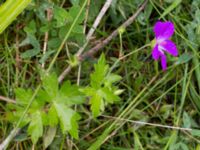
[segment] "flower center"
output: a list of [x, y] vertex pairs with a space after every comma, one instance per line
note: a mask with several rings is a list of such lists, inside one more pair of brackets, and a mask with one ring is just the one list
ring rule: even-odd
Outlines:
[[156, 42], [158, 45], [158, 49], [160, 53], [164, 54], [164, 50], [165, 50], [163, 46], [167, 44], [166, 43], [165, 39], [161, 38], [158, 38], [156, 41]]
[[158, 45], [158, 51], [163, 54], [164, 54], [164, 51], [162, 50], [164, 50], [162, 46], [160, 45]]
[[159, 45], [163, 43], [163, 44], [167, 43], [165, 41], [165, 39], [161, 38], [157, 38], [156, 41], [157, 44]]

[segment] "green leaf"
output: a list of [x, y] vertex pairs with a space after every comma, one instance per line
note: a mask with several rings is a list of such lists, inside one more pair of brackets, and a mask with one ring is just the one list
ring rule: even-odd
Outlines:
[[200, 137], [200, 130], [196, 129], [192, 129], [192, 131], [190, 131], [193, 136], [195, 136]]
[[48, 58], [54, 53], [56, 52], [53, 50], [50, 51], [47, 51], [41, 58], [39, 61], [39, 63], [43, 64], [44, 63], [45, 63]]
[[73, 19], [68, 12], [64, 9], [60, 7], [56, 6], [55, 5], [53, 12], [54, 10], [54, 17], [57, 21], [57, 27], [60, 27], [64, 25], [68, 22], [72, 22], [72, 18]]
[[[75, 42], [76, 40], [76, 43], [80, 44], [85, 41], [85, 35], [83, 33], [83, 25], [82, 25], [85, 18], [85, 11], [83, 11], [80, 15], [77, 21], [74, 25], [74, 29], [73, 27], [72, 31], [70, 35], [70, 39], [71, 37]], [[74, 5], [69, 9], [69, 13], [71, 20], [72, 21], [68, 24], [67, 24], [60, 29], [59, 34], [59, 35], [62, 40], [68, 30], [71, 28], [71, 24], [75, 18], [76, 18], [79, 13], [80, 8], [81, 9], [79, 5]]]
[[34, 35], [28, 34], [28, 37], [30, 44], [35, 48], [33, 49], [40, 50], [40, 43], [39, 42]]
[[83, 26], [81, 25], [76, 25], [73, 30], [73, 34], [77, 34], [75, 33], [79, 34], [82, 34], [83, 32]]
[[60, 46], [61, 42], [62, 42], [61, 39], [60, 40], [57, 36], [56, 38], [53, 38], [48, 41], [48, 48], [52, 49], [53, 50]]
[[108, 88], [105, 87], [99, 90], [99, 95], [100, 95], [107, 101], [105, 102], [112, 103], [115, 101], [119, 101], [121, 99], [116, 95], [115, 95], [113, 91], [112, 91]]
[[105, 82], [105, 86], [112, 86], [110, 85], [121, 80], [123, 78], [120, 76], [115, 74], [111, 74], [107, 76], [106, 75]]
[[48, 20], [46, 16], [46, 10], [50, 8], [51, 9], [53, 9], [53, 5], [55, 4], [50, 1], [44, 0], [45, 1], [40, 1], [40, 5], [37, 5], [37, 10], [36, 8], [35, 13], [40, 20], [44, 23], [48, 22]]
[[86, 87], [83, 89], [81, 89], [83, 93], [84, 93], [88, 96], [92, 96], [96, 93], [96, 89], [95, 89], [91, 87]]
[[58, 117], [57, 112], [54, 105], [52, 105], [48, 112], [48, 124], [53, 127], [54, 125], [55, 127], [58, 123]]
[[101, 106], [103, 103], [102, 104], [103, 100], [102, 102], [102, 97], [96, 93], [91, 97], [90, 101], [91, 107], [91, 108], [93, 116], [93, 117], [97, 117], [100, 113]]
[[86, 87], [86, 88], [82, 90], [86, 95], [90, 97], [90, 99], [91, 109], [94, 117], [97, 117], [100, 113], [100, 111], [104, 111], [105, 105], [105, 104], [110, 103], [115, 103], [113, 102], [118, 101], [121, 99], [117, 96], [124, 90], [120, 90], [112, 84], [120, 80], [121, 80], [121, 76], [115, 74], [109, 73], [108, 75], [108, 71], [109, 67], [106, 63], [105, 55], [103, 54], [102, 54], [99, 59], [97, 63], [97, 64], [94, 65], [95, 71], [91, 74], [90, 79], [90, 87]]
[[95, 69], [95, 70], [91, 75], [91, 86], [96, 89], [100, 88], [104, 80], [105, 76], [107, 73], [108, 69], [108, 65], [106, 65], [105, 55], [103, 54], [102, 54], [98, 61], [98, 63], [94, 65]]
[[60, 90], [59, 91], [59, 100], [58, 99], [57, 97], [57, 100], [61, 102], [62, 102], [69, 105], [78, 104], [80, 104], [84, 102], [85, 98], [82, 92], [80, 92], [78, 86], [74, 85], [71, 85], [70, 81], [67, 81], [63, 83]]
[[100, 110], [104, 110], [103, 95], [104, 94], [101, 90], [97, 90], [93, 88], [89, 87], [86, 87], [86, 88], [82, 90], [86, 95], [90, 97], [90, 102], [91, 108], [90, 106], [93, 116], [93, 117], [97, 117], [100, 113]]
[[[24, 112], [24, 107], [20, 107], [17, 105], [16, 105], [11, 108], [13, 109], [9, 109], [6, 113], [6, 119], [9, 121], [13, 123], [17, 123], [17, 122], [23, 114]], [[27, 113], [24, 118], [20, 124], [19, 127], [23, 127], [29, 123], [31, 121], [29, 116], [28, 115]]]
[[49, 119], [48, 114], [44, 111], [40, 111], [42, 119], [43, 126], [48, 126], [49, 124]]
[[70, 2], [74, 5], [78, 5], [79, 4], [79, 0], [70, 0]]
[[32, 116], [31, 121], [28, 128], [28, 134], [31, 135], [31, 139], [34, 145], [35, 144], [36, 144], [40, 136], [41, 137], [43, 134], [43, 127], [41, 113], [38, 111], [31, 115], [31, 118]]
[[47, 74], [42, 77], [42, 79], [43, 87], [48, 94], [51, 98], [52, 99], [54, 99], [56, 96], [58, 92], [58, 82], [57, 75], [54, 73], [50, 74]]
[[17, 104], [26, 105], [27, 105], [32, 96], [33, 93], [32, 92], [30, 89], [26, 90], [22, 88], [17, 88], [16, 90], [15, 88], [16, 100]]
[[[34, 34], [27, 33], [27, 38], [23, 41], [22, 42], [21, 44], [20, 42], [20, 46], [25, 46], [23, 45], [31, 44], [33, 47], [33, 49], [28, 50], [22, 53], [21, 56], [23, 58], [30, 58], [34, 56], [35, 56], [40, 53], [40, 44], [38, 40], [36, 38]], [[32, 32], [31, 30], [30, 32]]]
[[56, 135], [57, 127], [49, 127], [47, 130], [46, 134], [42, 137], [45, 137], [43, 139], [44, 143], [44, 147], [45, 149], [52, 143], [55, 136]]
[[36, 24], [34, 20], [32, 20], [28, 25], [24, 27], [24, 31], [28, 34], [33, 35], [36, 33], [37, 29], [36, 28]]
[[73, 110], [62, 103], [58, 103], [54, 102], [54, 105], [57, 112], [60, 123], [60, 124], [62, 131], [63, 135], [66, 131], [70, 131], [70, 134], [75, 138], [77, 138], [78, 132], [78, 124], [77, 122], [80, 118], [80, 116]]
[[22, 58], [26, 59], [24, 58], [30, 58], [35, 56], [40, 53], [40, 50], [38, 49], [30, 49], [32, 50], [27, 50], [27, 51], [22, 53], [21, 55], [21, 59]]
[[39, 101], [47, 102], [51, 102], [51, 98], [48, 93], [44, 90], [42, 89], [40, 89], [36, 97]]
[[72, 127], [69, 131], [69, 132], [73, 138], [74, 137], [76, 139], [78, 139], [79, 138], [78, 133], [78, 125], [77, 120], [80, 120], [81, 118], [79, 114], [77, 113], [76, 113], [72, 116], [71, 123]]
[[[80, 6], [76, 5], [74, 6], [73, 6], [69, 9], [69, 13], [70, 15], [73, 19], [77, 17], [76, 16], [79, 14], [80, 8], [81, 10]], [[78, 19], [77, 24], [81, 24], [83, 22], [85, 17], [85, 13], [83, 12], [85, 12], [84, 10]]]

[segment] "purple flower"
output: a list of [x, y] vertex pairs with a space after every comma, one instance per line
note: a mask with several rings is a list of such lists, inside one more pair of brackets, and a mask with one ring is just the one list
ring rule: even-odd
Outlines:
[[153, 30], [155, 34], [156, 39], [156, 43], [153, 49], [152, 54], [153, 59], [156, 60], [161, 59], [161, 65], [163, 70], [166, 70], [167, 66], [167, 61], [165, 53], [166, 52], [174, 56], [176, 56], [178, 55], [178, 51], [176, 47], [175, 43], [168, 39], [173, 35], [174, 31], [174, 26], [172, 22], [168, 21], [165, 22], [157, 21], [155, 25]]

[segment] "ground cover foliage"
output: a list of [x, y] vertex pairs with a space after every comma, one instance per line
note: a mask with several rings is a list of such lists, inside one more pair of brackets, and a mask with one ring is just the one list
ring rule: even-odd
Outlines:
[[[126, 28], [120, 27], [130, 16], [136, 12], [143, 2], [142, 0], [114, 0], [85, 48], [85, 53], [110, 35], [115, 29], [119, 33], [107, 45], [92, 56], [77, 57], [76, 53], [87, 41], [87, 34], [106, 0], [32, 0], [23, 12], [0, 35], [0, 122], [0, 142], [3, 143], [13, 130], [17, 133], [6, 146], [9, 149], [48, 149], [52, 150], [63, 149], [83, 149], [127, 150], [131, 149], [138, 150], [143, 149], [158, 150], [162, 149], [181, 150], [200, 149], [199, 117], [200, 113], [200, 69], [199, 65], [200, 5], [200, 0], [149, 0], [144, 10], [139, 13], [133, 23]], [[179, 53], [178, 57], [173, 57], [167, 54], [168, 66], [167, 70], [162, 71], [159, 61], [153, 61], [151, 54], [154, 37], [153, 27], [157, 20], [174, 22], [175, 32], [172, 38], [178, 49]], [[68, 65], [72, 68], [61, 83], [58, 78]], [[0, 4], [6, 2], [1, 0]]]

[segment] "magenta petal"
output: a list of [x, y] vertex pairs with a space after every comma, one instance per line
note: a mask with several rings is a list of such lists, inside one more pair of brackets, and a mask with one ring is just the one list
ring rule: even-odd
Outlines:
[[153, 48], [152, 55], [152, 56], [154, 60], [158, 60], [160, 56], [160, 51], [158, 49], [158, 45], [157, 45]]
[[167, 62], [166, 57], [163, 53], [161, 56], [161, 62], [162, 70], [166, 70], [167, 66]]
[[160, 42], [159, 48], [160, 48], [165, 51], [174, 56], [177, 56], [178, 55], [178, 51], [176, 46], [173, 42], [169, 40], [167, 40], [163, 41], [161, 44]]
[[169, 21], [165, 22], [157, 21], [155, 25], [154, 24], [154, 29], [153, 29], [157, 40], [158, 39], [167, 39], [171, 37], [173, 35], [174, 31], [174, 27], [173, 23]]

